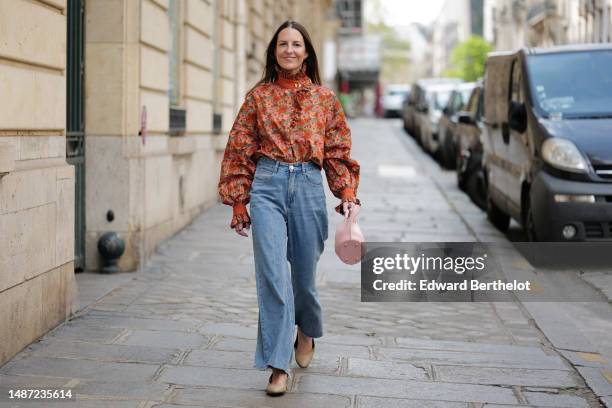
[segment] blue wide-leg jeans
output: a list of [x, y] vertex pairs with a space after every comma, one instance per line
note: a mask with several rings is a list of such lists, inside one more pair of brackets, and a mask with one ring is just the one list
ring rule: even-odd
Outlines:
[[324, 242], [328, 237], [328, 223], [325, 194], [321, 169], [313, 163], [282, 163], [262, 156], [258, 161], [251, 189], [250, 207], [258, 304], [259, 308], [258, 331], [255, 358], [255, 367], [262, 370], [272, 367], [288, 372], [292, 355], [296, 323], [306, 336], [317, 338], [323, 335], [321, 306], [315, 285], [317, 263], [324, 248]]

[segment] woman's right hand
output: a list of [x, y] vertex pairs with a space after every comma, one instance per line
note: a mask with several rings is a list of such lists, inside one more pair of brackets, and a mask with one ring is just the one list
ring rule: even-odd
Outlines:
[[235, 230], [237, 234], [242, 235], [240, 236], [249, 237], [246, 231], [250, 229], [251, 221], [247, 210], [245, 208], [244, 212], [238, 212], [233, 215], [232, 221], [230, 227]]

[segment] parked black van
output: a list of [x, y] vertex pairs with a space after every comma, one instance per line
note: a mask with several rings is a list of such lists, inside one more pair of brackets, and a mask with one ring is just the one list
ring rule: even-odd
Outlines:
[[551, 241], [578, 241], [612, 239], [612, 44], [589, 44], [538, 49], [525, 49], [512, 53], [493, 53], [487, 58], [485, 76], [485, 128], [483, 140], [485, 173], [487, 180], [487, 212], [490, 220], [500, 229], [508, 229], [510, 216], [522, 223], [530, 240]]

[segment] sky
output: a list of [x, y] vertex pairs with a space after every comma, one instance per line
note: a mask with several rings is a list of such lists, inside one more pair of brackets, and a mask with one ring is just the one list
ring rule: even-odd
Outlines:
[[392, 26], [405, 26], [414, 23], [429, 24], [437, 17], [443, 5], [445, 0], [366, 0], [366, 20], [369, 21], [376, 18], [377, 13], [376, 9], [379, 5], [385, 23]]

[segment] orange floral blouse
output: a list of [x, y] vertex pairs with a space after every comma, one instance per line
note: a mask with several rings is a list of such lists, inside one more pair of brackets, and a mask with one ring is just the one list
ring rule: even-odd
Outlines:
[[[309, 77], [301, 71], [292, 76], [281, 70], [275, 83], [264, 83], [247, 94], [230, 132], [222, 163], [218, 190], [223, 203], [234, 207], [233, 227], [237, 222], [249, 221], [245, 206], [250, 200], [250, 191], [257, 161], [262, 156], [285, 162], [313, 162], [324, 169], [329, 187], [334, 196], [344, 201], [360, 202], [356, 197], [360, 167], [356, 161], [350, 158], [351, 136], [339, 99], [332, 90], [312, 83]], [[334, 209], [343, 214], [342, 203]]]

